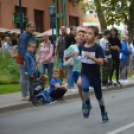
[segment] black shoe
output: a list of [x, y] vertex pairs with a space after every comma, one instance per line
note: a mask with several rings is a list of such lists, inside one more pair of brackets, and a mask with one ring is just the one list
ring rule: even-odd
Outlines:
[[107, 83], [102, 83], [102, 86], [107, 86]]
[[42, 99], [41, 101], [43, 102], [41, 103], [45, 105], [46, 103], [47, 102]]
[[64, 99], [63, 98], [58, 98], [58, 102], [62, 102], [60, 103], [64, 102]]
[[33, 100], [31, 100], [34, 106], [37, 106], [39, 102], [38, 101], [35, 97], [31, 98]]
[[119, 82], [118, 80], [118, 84], [122, 84]]
[[32, 98], [30, 96], [29, 101], [32, 101]]
[[108, 82], [108, 85], [113, 85], [113, 82]]
[[102, 122], [107, 122], [109, 120], [107, 114], [107, 112], [105, 112], [101, 114], [102, 116]]

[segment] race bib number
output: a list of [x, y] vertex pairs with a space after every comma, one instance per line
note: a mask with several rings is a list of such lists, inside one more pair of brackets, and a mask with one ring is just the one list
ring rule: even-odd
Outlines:
[[[85, 51], [82, 51], [82, 57], [81, 61], [82, 63], [91, 64], [96, 64], [94, 61], [86, 56], [85, 55]], [[89, 52], [91, 56], [95, 57], [95, 52]]]

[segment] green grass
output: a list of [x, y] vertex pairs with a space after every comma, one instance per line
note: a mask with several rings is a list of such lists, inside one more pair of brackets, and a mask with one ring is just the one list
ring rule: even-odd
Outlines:
[[16, 92], [20, 92], [20, 88], [19, 84], [1, 84], [0, 87], [0, 95], [5, 94], [13, 93]]
[[[21, 91], [20, 86], [19, 84], [1, 84], [0, 87], [0, 95], [12, 93], [19, 92]], [[49, 86], [49, 81], [45, 87], [48, 88]]]

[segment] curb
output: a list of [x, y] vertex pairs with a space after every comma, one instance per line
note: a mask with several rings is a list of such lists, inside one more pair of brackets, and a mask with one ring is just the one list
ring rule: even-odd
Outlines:
[[[6, 105], [2, 107], [0, 107], [0, 114], [4, 114], [10, 112], [17, 111], [15, 110], [20, 110], [28, 108], [33, 108], [36, 106], [33, 106], [31, 102], [18, 102], [8, 105]], [[129, 88], [134, 87], [134, 83], [130, 83], [132, 84], [123, 85], [121, 89], [119, 86], [115, 87], [108, 88], [102, 89], [103, 93], [109, 91], [117, 90]], [[77, 93], [73, 93], [69, 95], [65, 95], [64, 98], [65, 100], [69, 100], [70, 99], [79, 97], [79, 94]], [[94, 93], [94, 91], [92, 90], [90, 90], [90, 95], [93, 95]]]

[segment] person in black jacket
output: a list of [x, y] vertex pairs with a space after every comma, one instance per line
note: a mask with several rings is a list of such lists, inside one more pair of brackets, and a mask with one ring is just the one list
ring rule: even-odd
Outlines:
[[[72, 45], [76, 44], [76, 40], [75, 39], [76, 33], [77, 31], [76, 26], [71, 26], [70, 29], [70, 34], [66, 40], [66, 49], [68, 49], [70, 45]], [[74, 89], [74, 85], [73, 74], [73, 66], [68, 66], [69, 69], [68, 74], [68, 85], [69, 89]]]
[[109, 81], [110, 85], [112, 82], [112, 78], [114, 70], [116, 69], [116, 83], [119, 84], [120, 84], [119, 79], [119, 67], [120, 63], [119, 54], [119, 50], [121, 49], [121, 45], [120, 40], [118, 37], [118, 30], [116, 28], [112, 28], [111, 30], [112, 34], [110, 38], [108, 39], [110, 43], [110, 48], [112, 53], [113, 65], [113, 71], [111, 72], [112, 74], [110, 79], [110, 83]]
[[76, 44], [76, 42], [75, 38], [77, 30], [76, 26], [71, 26], [70, 29], [70, 33], [67, 39], [66, 40], [66, 49], [69, 48], [70, 45], [72, 45]]
[[18, 38], [18, 34], [14, 32], [12, 35], [12, 46], [18, 45], [19, 43]]

